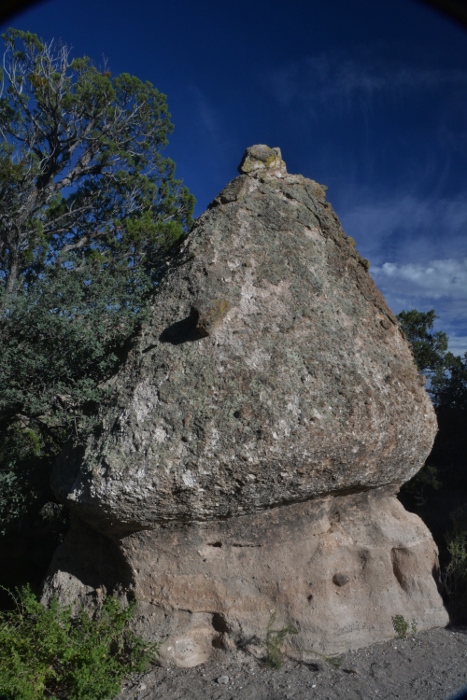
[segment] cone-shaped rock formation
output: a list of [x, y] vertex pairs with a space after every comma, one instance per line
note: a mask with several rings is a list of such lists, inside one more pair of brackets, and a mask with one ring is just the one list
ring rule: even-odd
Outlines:
[[[424, 464], [436, 432], [435, 414], [415, 368], [410, 349], [351, 238], [345, 235], [319, 183], [287, 173], [279, 150], [257, 145], [248, 149], [239, 168], [241, 174], [226, 187], [196, 223], [180, 255], [162, 283], [151, 317], [121, 371], [112, 381], [112, 399], [101, 411], [101, 428], [84, 448], [63, 456], [55, 477], [55, 490], [78, 516], [73, 533], [57, 554], [47, 589], [79, 590], [118, 584], [114, 548], [122, 562], [121, 582], [131, 585], [140, 601], [142, 632], [156, 638], [168, 637], [162, 656], [186, 666], [206, 659], [216, 638], [227, 648], [245, 646], [247, 638], [265, 639], [270, 621], [299, 630], [289, 638], [289, 651], [302, 657], [316, 648], [330, 653], [392, 636], [391, 615], [404, 614], [424, 629], [448, 621], [432, 575], [437, 551], [426, 527], [395, 500], [394, 493]], [[77, 538], [89, 543], [86, 556], [78, 556], [69, 570]]]

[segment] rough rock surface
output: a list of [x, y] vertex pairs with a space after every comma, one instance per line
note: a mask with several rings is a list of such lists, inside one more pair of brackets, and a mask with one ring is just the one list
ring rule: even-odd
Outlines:
[[401, 614], [423, 630], [448, 623], [435, 581], [438, 555], [430, 533], [417, 517], [406, 512], [395, 497], [398, 487], [421, 467], [431, 448], [436, 428], [434, 411], [417, 374], [407, 342], [368, 273], [368, 265], [342, 230], [319, 184], [298, 175], [288, 175], [279, 150], [257, 145], [246, 152], [237, 178], [226, 187], [197, 222], [179, 259], [164, 281], [151, 319], [113, 383], [113, 397], [101, 412], [101, 428], [83, 450], [64, 455], [55, 477], [55, 489], [76, 514], [74, 528], [56, 554], [46, 586], [46, 597], [55, 593], [64, 600], [122, 586], [139, 600], [137, 627], [145, 636], [162, 642], [161, 661], [189, 667], [207, 660], [213, 648], [242, 649], [261, 658], [278, 629], [295, 628], [283, 641], [290, 655], [303, 660], [316, 653], [337, 653], [395, 636], [391, 617]]
[[[162, 643], [160, 661], [188, 668], [208, 660], [214, 648], [243, 649], [260, 659], [268, 656], [268, 630], [295, 629], [297, 633], [285, 636], [284, 651], [291, 657], [306, 660], [318, 654], [336, 654], [394, 637], [393, 616], [402, 615], [420, 630], [447, 624], [447, 616], [432, 573], [437, 567], [437, 549], [425, 524], [415, 515], [407, 512], [389, 489], [377, 489], [354, 495], [319, 498], [302, 503], [226, 520], [157, 525], [153, 530], [134, 533], [109, 546], [109, 541], [86, 527], [75, 529], [74, 544], [66, 543], [57, 553], [54, 576], [49, 582], [49, 590], [70, 600], [83, 593], [90, 594], [104, 584], [111, 589], [117, 581], [130, 589], [139, 603], [137, 631]], [[116, 569], [120, 561], [120, 581]]]
[[348, 493], [406, 481], [420, 468], [431, 448], [436, 430], [435, 413], [417, 374], [407, 342], [349, 237], [345, 235], [320, 185], [299, 175], [288, 175], [278, 149], [257, 146], [249, 149], [240, 167], [242, 174], [229, 184], [196, 223], [179, 263], [169, 274], [157, 299], [152, 319], [116, 380], [111, 405], [103, 411], [101, 433], [89, 442], [84, 453], [65, 457], [57, 473], [54, 486], [64, 500], [83, 518], [103, 532], [116, 533], [151, 527], [160, 521], [217, 519], [245, 514], [330, 493]]

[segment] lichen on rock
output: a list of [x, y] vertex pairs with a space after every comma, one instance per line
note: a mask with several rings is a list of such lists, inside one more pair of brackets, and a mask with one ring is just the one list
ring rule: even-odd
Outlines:
[[244, 174], [250, 174], [256, 171], [268, 171], [269, 174], [273, 173], [277, 176], [281, 176], [286, 174], [286, 167], [281, 155], [279, 147], [271, 148], [265, 145], [256, 145], [247, 149], [238, 168], [239, 173]]

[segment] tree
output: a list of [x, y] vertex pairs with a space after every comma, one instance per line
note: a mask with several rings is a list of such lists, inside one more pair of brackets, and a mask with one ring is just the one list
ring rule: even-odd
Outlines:
[[7, 308], [12, 293], [25, 284], [32, 284], [48, 264], [54, 264], [62, 269], [80, 271], [90, 262], [105, 266], [142, 266], [154, 277], [153, 264], [160, 265], [158, 257], [168, 244], [181, 235], [191, 216], [193, 199], [174, 177], [174, 163], [160, 154], [172, 129], [165, 96], [150, 84], [127, 74], [113, 78], [108, 70], [98, 71], [87, 57], [71, 60], [68, 47], [42, 43], [35, 35], [10, 29], [3, 37], [6, 44], [0, 104], [0, 270], [2, 285], [2, 309]]
[[463, 357], [457, 356], [447, 350], [448, 338], [444, 332], [431, 333], [435, 318], [435, 311], [423, 312], [412, 310], [398, 314], [399, 322], [411, 346], [418, 369], [429, 375], [430, 380], [428, 389], [435, 407], [438, 423], [438, 432], [432, 450], [424, 467], [401, 489], [400, 496], [402, 503], [421, 517], [429, 527], [439, 548], [443, 582], [451, 618], [461, 623], [467, 618], [467, 599], [465, 593], [465, 586], [467, 579], [467, 531], [466, 527], [467, 469], [466, 457], [467, 453], [467, 352]]
[[467, 353], [462, 357], [453, 355], [448, 349], [448, 336], [443, 331], [431, 332], [436, 318], [435, 311], [421, 312], [414, 310], [400, 312], [397, 317], [404, 333], [411, 346], [415, 362], [419, 371], [428, 375], [430, 379], [430, 386], [428, 390], [436, 406], [441, 407], [457, 408], [465, 411], [467, 407]]
[[467, 351], [463, 357], [459, 356], [455, 356], [451, 353], [446, 354], [444, 375], [434, 383], [433, 391], [435, 404], [439, 407], [458, 409], [464, 412], [467, 412]]
[[[165, 96], [150, 84], [126, 73], [113, 77], [105, 64], [101, 71], [86, 57], [73, 59], [66, 44], [45, 43], [32, 33], [10, 29], [4, 36], [5, 50], [0, 79], [0, 392], [0, 484], [7, 520], [28, 510], [31, 496], [23, 482], [41, 466], [44, 476], [41, 489], [48, 480], [48, 466], [69, 436], [79, 441], [92, 426], [95, 411], [103, 395], [102, 384], [125, 355], [128, 341], [144, 318], [160, 280], [190, 225], [195, 199], [175, 176], [175, 163], [161, 155], [172, 127]], [[9, 510], [18, 492], [25, 498]]]
[[431, 332], [435, 321], [437, 317], [434, 310], [426, 312], [420, 312], [416, 310], [411, 310], [407, 312], [403, 310], [397, 317], [401, 327], [411, 347], [415, 362], [420, 373], [427, 372], [431, 375], [435, 375], [444, 369], [445, 357], [448, 346], [448, 337], [443, 331]]

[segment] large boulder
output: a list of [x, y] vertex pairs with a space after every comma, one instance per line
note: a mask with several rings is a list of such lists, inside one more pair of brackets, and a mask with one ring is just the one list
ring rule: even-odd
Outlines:
[[116, 533], [148, 528], [161, 521], [215, 519], [236, 516], [332, 493], [344, 494], [406, 481], [420, 468], [431, 448], [436, 430], [435, 414], [415, 368], [410, 349], [396, 321], [369, 274], [367, 261], [361, 258], [325, 198], [325, 188], [299, 175], [288, 175], [278, 149], [257, 146], [249, 149], [240, 167], [241, 175], [231, 182], [196, 223], [180, 259], [161, 286], [151, 318], [125, 366], [115, 379], [112, 400], [102, 413], [102, 427], [82, 452], [66, 455], [56, 473], [55, 486], [62, 499], [83, 518], [103, 532]]
[[45, 588], [45, 598], [55, 594], [63, 601], [108, 589], [123, 588], [138, 600], [138, 631], [162, 643], [161, 660], [188, 667], [206, 660], [215, 646], [267, 656], [275, 640], [283, 640], [287, 652], [302, 659], [335, 653], [394, 636], [393, 618], [400, 614], [423, 630], [449, 621], [436, 586], [437, 551], [429, 532], [418, 517], [407, 513], [395, 497], [398, 488], [424, 464], [436, 432], [435, 415], [398, 324], [369, 275], [368, 262], [360, 257], [351, 238], [345, 235], [319, 183], [287, 173], [279, 150], [257, 145], [246, 152], [238, 177], [227, 186], [198, 221], [161, 286], [152, 315], [119, 373], [110, 382], [111, 396], [101, 412], [101, 424], [84, 448], [63, 454], [55, 475], [55, 490], [75, 513], [73, 529], [56, 554]]

